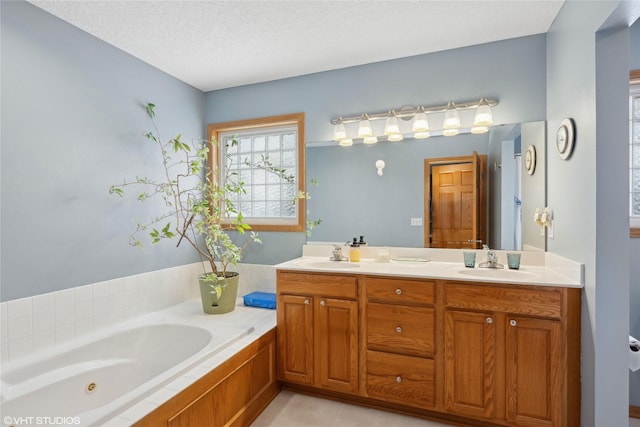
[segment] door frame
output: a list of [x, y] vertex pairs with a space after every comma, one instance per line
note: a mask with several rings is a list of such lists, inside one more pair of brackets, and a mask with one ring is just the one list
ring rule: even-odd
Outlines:
[[478, 235], [485, 245], [487, 242], [487, 176], [486, 174], [487, 154], [480, 155], [475, 152], [469, 156], [462, 156], [438, 158], [428, 158], [424, 159], [424, 186], [423, 190], [424, 200], [424, 216], [425, 220], [423, 229], [424, 231], [424, 248], [431, 247], [430, 235], [431, 233], [431, 216], [430, 203], [432, 195], [431, 184], [431, 171], [433, 166], [440, 166], [450, 164], [472, 163], [475, 155], [478, 157], [480, 166], [479, 177], [480, 181], [479, 210], [478, 224], [479, 228]]

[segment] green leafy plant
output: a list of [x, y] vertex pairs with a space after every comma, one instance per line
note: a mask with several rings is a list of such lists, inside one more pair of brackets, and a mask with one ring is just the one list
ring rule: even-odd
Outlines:
[[[147, 132], [143, 135], [158, 147], [163, 168], [161, 180], [139, 177], [110, 187], [109, 193], [123, 197], [128, 186], [138, 188], [137, 199], [142, 202], [160, 198], [166, 210], [159, 215], [144, 222], [139, 222], [130, 237], [130, 245], [143, 247], [140, 235], [147, 235], [154, 244], [166, 239], [178, 238], [177, 247], [184, 241], [195, 249], [203, 262], [204, 271], [201, 280], [208, 282], [219, 298], [226, 284], [226, 278], [233, 274], [227, 271], [229, 265], [237, 265], [249, 243], [261, 243], [260, 238], [251, 228], [229, 195], [245, 194], [244, 184], [228, 166], [222, 170], [225, 175], [221, 180], [219, 170], [207, 168], [209, 151], [217, 146], [217, 141], [201, 140], [191, 143], [184, 142], [180, 134], [162, 143], [155, 120], [155, 105], [149, 102], [146, 106], [146, 112], [154, 126], [154, 131]], [[286, 170], [275, 168], [266, 157], [258, 163], [250, 166], [265, 169], [285, 180], [295, 179]], [[235, 244], [229, 232], [235, 232], [248, 237], [243, 244]], [[308, 234], [321, 220], [307, 220]], [[307, 192], [299, 192], [297, 198], [310, 198]], [[227, 155], [225, 161], [231, 162], [231, 158]]]

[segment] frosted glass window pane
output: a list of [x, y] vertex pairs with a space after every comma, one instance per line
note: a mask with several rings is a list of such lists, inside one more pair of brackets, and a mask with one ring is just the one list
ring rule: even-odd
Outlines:
[[267, 192], [266, 199], [269, 200], [277, 200], [279, 201], [281, 197], [281, 187], [278, 183], [278, 185], [268, 185], [267, 188]]
[[635, 122], [634, 120], [632, 127], [633, 128], [632, 133], [633, 134], [632, 139], [632, 143], [640, 143], [640, 122]]
[[267, 201], [266, 204], [266, 216], [274, 218], [275, 217], [279, 217], [280, 215], [280, 201]]
[[242, 167], [246, 167], [247, 163], [251, 161], [251, 155], [252, 154], [249, 153], [245, 154], [240, 154], [238, 161], [234, 163], [234, 167], [237, 168]]
[[265, 184], [266, 182], [266, 171], [262, 169], [254, 169], [252, 172], [252, 179], [253, 179], [252, 183], [255, 184]]
[[632, 171], [632, 192], [635, 193], [640, 193], [640, 171], [639, 169], [635, 169], [633, 170]]
[[252, 216], [252, 212], [251, 208], [252, 204], [249, 202], [242, 202], [238, 204], [238, 209], [243, 215], [244, 216]]
[[294, 133], [288, 133], [283, 135], [282, 144], [282, 149], [285, 150], [295, 150], [297, 145], [297, 141], [296, 134]]
[[296, 159], [295, 151], [283, 151], [282, 154], [282, 165], [287, 167], [295, 165]]
[[294, 184], [287, 184], [283, 185], [283, 199], [286, 200], [293, 200], [297, 194], [296, 189]]
[[635, 216], [640, 216], [640, 193], [634, 193], [632, 196], [632, 215]]
[[266, 198], [266, 186], [262, 185], [256, 185], [252, 187], [252, 198], [255, 200], [265, 200]]
[[270, 151], [279, 151], [281, 147], [280, 140], [280, 135], [270, 135], [269, 137], [268, 135], [267, 146], [267, 150]]
[[265, 217], [266, 215], [266, 203], [264, 202], [254, 202], [253, 205], [252, 217]]
[[286, 200], [282, 202], [283, 206], [283, 216], [288, 217], [295, 217], [296, 213], [296, 204], [292, 201], [288, 201]]
[[631, 162], [632, 160], [632, 167], [636, 168], [640, 168], [640, 144], [634, 144], [630, 147], [632, 147]]
[[250, 153], [252, 150], [251, 138], [240, 138], [238, 142], [239, 148], [239, 152], [242, 153]]
[[640, 96], [634, 96], [633, 99], [632, 104], [633, 118], [638, 119], [640, 119]]
[[281, 165], [281, 155], [280, 151], [270, 151], [268, 152], [267, 153], [267, 157], [269, 161], [275, 167], [280, 167]]
[[240, 180], [245, 183], [244, 184], [245, 186], [253, 184], [252, 183], [252, 173], [251, 169], [241, 169], [239, 172]]
[[265, 137], [263, 136], [259, 136], [255, 138], [254, 139], [253, 151], [255, 152], [260, 152], [265, 151]]
[[234, 138], [225, 138], [224, 143], [226, 147], [226, 150], [228, 154], [236, 154], [238, 151], [238, 146], [232, 143], [233, 139]]

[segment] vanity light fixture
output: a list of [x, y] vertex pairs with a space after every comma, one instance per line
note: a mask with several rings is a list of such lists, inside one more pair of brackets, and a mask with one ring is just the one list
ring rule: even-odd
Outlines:
[[427, 138], [430, 136], [428, 119], [423, 107], [419, 107], [413, 119], [412, 124], [412, 130], [414, 133], [414, 138], [418, 139], [422, 139]]
[[347, 138], [340, 140], [339, 143], [340, 146], [347, 147], [353, 145], [353, 140], [348, 138]]
[[460, 119], [459, 114], [454, 103], [451, 100], [448, 105], [444, 115], [443, 126], [443, 135], [448, 136], [454, 136], [458, 134], [461, 123]]
[[333, 134], [333, 138], [331, 138], [335, 141], [341, 141], [347, 139], [347, 134], [346, 129], [344, 123], [340, 122], [339, 122], [335, 124]]
[[[358, 123], [357, 137], [361, 141], [354, 141], [369, 144], [378, 143], [379, 137], [388, 141], [401, 141], [405, 137], [412, 137], [416, 139], [428, 138], [433, 132], [440, 133], [439, 129], [431, 130], [428, 115], [443, 114], [442, 134], [448, 136], [456, 135], [461, 132], [485, 133], [493, 123], [492, 108], [499, 104], [497, 100], [482, 97], [477, 101], [454, 102], [450, 100], [446, 105], [426, 106], [420, 106], [416, 107], [408, 105], [398, 109], [392, 109], [376, 113], [365, 113], [358, 116], [346, 117], [339, 117], [330, 121], [334, 126], [333, 141], [351, 140], [345, 125], [351, 123]], [[462, 127], [459, 111], [475, 110], [474, 124]], [[386, 119], [384, 130], [384, 135], [375, 135], [371, 121]], [[405, 133], [402, 129], [402, 123], [399, 119], [406, 121], [411, 120], [411, 133]], [[346, 146], [353, 144], [353, 140], [339, 145]]]
[[369, 119], [369, 115], [365, 113], [362, 117], [359, 124], [358, 131], [358, 138], [362, 138], [373, 137], [373, 131], [371, 123]]

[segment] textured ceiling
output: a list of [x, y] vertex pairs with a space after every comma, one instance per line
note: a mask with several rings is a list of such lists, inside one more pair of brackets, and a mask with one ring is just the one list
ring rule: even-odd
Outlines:
[[33, 4], [136, 57], [204, 91], [249, 84], [484, 43], [547, 32], [564, 0], [505, 1], [485, 0], [459, 1], [402, 0], [336, 1], [305, 0], [293, 1], [232, 1], [210, 0], [206, 1], [30, 0]]

